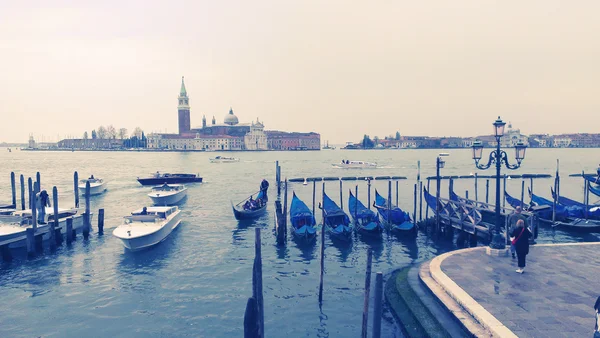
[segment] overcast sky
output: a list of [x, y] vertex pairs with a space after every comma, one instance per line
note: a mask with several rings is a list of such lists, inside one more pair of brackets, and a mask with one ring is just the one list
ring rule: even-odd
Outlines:
[[190, 97], [192, 126], [200, 125], [203, 114], [221, 121], [231, 105], [242, 123], [259, 117], [269, 129], [320, 132], [323, 142], [341, 143], [360, 139], [363, 134], [384, 136], [400, 131], [402, 135], [469, 136], [491, 132], [491, 124], [498, 115], [526, 133], [600, 132], [597, 122], [600, 100], [600, 0], [565, 1], [545, 0], [512, 1], [460, 0], [451, 1], [355, 0], [135, 1], [122, 0], [90, 1], [28, 1], [2, 0], [0, 10], [0, 141], [25, 142], [30, 133], [47, 140], [68, 135], [79, 137], [86, 131], [108, 124], [133, 130], [136, 125], [147, 131], [177, 131], [177, 98], [182, 74]]

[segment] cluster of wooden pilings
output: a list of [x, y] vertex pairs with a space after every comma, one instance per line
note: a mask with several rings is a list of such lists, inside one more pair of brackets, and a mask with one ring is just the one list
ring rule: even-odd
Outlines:
[[[65, 241], [68, 246], [76, 239], [76, 231], [73, 227], [73, 217], [66, 218], [64, 229], [59, 225], [59, 213], [58, 190], [55, 185], [52, 189], [53, 220], [48, 219], [48, 226], [40, 228], [38, 225], [36, 199], [41, 189], [41, 176], [38, 171], [34, 182], [31, 177], [28, 180], [28, 199], [25, 198], [25, 180], [23, 175], [20, 175], [21, 205], [21, 210], [26, 210], [26, 203], [31, 212], [31, 220], [26, 229], [24, 237], [16, 237], [6, 240], [0, 242], [0, 251], [4, 261], [12, 261], [12, 255], [10, 249], [11, 244], [24, 240], [26, 241], [27, 255], [30, 259], [43, 251], [43, 237], [48, 237], [50, 251], [56, 250], [57, 245], [61, 245]], [[89, 237], [91, 228], [90, 195], [90, 185], [87, 181], [85, 195], [85, 209], [82, 232], [83, 237], [86, 241]], [[14, 172], [11, 172], [12, 207], [17, 209], [17, 192]], [[79, 207], [78, 173], [74, 172], [74, 192], [75, 208]], [[98, 234], [102, 236], [104, 225], [104, 209], [99, 209], [98, 216]]]

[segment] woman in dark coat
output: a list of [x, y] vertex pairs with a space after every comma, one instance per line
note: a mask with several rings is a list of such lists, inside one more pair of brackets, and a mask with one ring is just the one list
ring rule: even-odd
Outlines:
[[518, 273], [523, 273], [526, 265], [526, 256], [529, 252], [529, 238], [533, 236], [527, 227], [525, 227], [523, 220], [518, 220], [515, 227], [511, 233], [511, 237], [514, 238], [514, 245], [516, 250], [518, 261], [518, 269], [515, 271]]

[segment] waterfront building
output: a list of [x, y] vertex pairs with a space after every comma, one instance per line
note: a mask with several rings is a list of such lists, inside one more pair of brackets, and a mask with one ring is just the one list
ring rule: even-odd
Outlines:
[[268, 148], [267, 140], [267, 136], [264, 130], [264, 125], [257, 119], [255, 124], [253, 121], [250, 127], [250, 131], [244, 136], [244, 144], [246, 150], [267, 150]]
[[178, 112], [179, 134], [165, 134], [153, 133], [148, 136], [148, 148], [155, 149], [200, 150], [267, 150], [271, 149], [278, 150], [320, 150], [320, 135], [315, 133], [289, 133], [276, 131], [270, 132], [265, 132], [264, 123], [257, 120], [250, 123], [241, 123], [231, 107], [221, 123], [217, 123], [217, 119], [213, 115], [211, 124], [207, 123], [206, 114], [202, 118], [202, 123], [200, 127], [191, 128], [189, 98], [184, 81], [183, 76], [178, 101]]
[[504, 135], [501, 139], [501, 147], [505, 148], [509, 148], [514, 147], [517, 143], [521, 142], [526, 145], [528, 145], [528, 137], [520, 133], [520, 129], [513, 129], [511, 123], [509, 122], [506, 130]]
[[560, 136], [556, 136], [558, 137], [554, 137], [553, 142], [553, 147], [558, 148], [570, 147], [572, 141], [570, 137]]

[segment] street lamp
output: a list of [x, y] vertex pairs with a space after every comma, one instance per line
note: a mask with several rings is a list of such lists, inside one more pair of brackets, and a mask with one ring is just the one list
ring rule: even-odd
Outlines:
[[483, 146], [482, 142], [478, 141], [474, 142], [472, 146], [473, 156], [474, 161], [477, 168], [483, 170], [489, 169], [494, 162], [496, 166], [496, 199], [495, 208], [496, 222], [492, 239], [490, 246], [493, 249], [505, 249], [506, 240], [500, 233], [502, 225], [500, 213], [500, 189], [501, 165], [504, 164], [507, 169], [514, 170], [520, 167], [521, 163], [525, 156], [526, 145], [519, 141], [515, 146], [515, 158], [517, 162], [516, 164], [510, 164], [508, 161], [508, 156], [506, 152], [500, 149], [500, 140], [504, 133], [504, 127], [506, 123], [499, 118], [493, 123], [494, 127], [494, 133], [496, 140], [496, 149], [490, 153], [489, 159], [487, 164], [481, 164], [478, 162], [482, 159]]
[[436, 159], [436, 231], [439, 232], [440, 230], [440, 212], [439, 208], [440, 204], [439, 205], [440, 193], [440, 169], [444, 168], [445, 166], [445, 162], [442, 158], [442, 156], [449, 156], [449, 154], [447, 153], [440, 153], [438, 157]]

